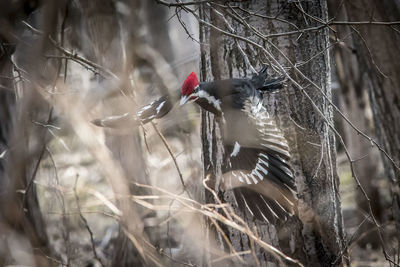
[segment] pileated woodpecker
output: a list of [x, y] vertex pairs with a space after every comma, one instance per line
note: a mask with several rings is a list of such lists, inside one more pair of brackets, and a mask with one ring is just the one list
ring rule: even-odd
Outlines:
[[[287, 215], [295, 213], [296, 191], [295, 181], [289, 164], [290, 156], [287, 142], [272, 116], [271, 117], [263, 105], [263, 94], [282, 88], [283, 80], [279, 78], [275, 79], [268, 79], [266, 67], [250, 79], [232, 79], [210, 82], [199, 82], [196, 74], [192, 72], [184, 82], [181, 88], [181, 94], [180, 105], [190, 102], [194, 102], [204, 109], [222, 118], [222, 138], [224, 146], [224, 153], [222, 185], [225, 190], [233, 190], [239, 208], [246, 209], [257, 219], [274, 223], [278, 219], [285, 220]], [[135, 119], [144, 124], [154, 119], [163, 117], [171, 110], [174, 104], [167, 95], [141, 108]], [[107, 119], [93, 121], [97, 126], [113, 126], [114, 122], [123, 119], [126, 115]]]

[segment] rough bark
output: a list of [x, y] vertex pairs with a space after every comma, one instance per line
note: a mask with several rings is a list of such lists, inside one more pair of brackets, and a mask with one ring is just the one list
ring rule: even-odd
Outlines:
[[[369, 94], [373, 113], [375, 126], [379, 143], [392, 159], [382, 155], [386, 174], [393, 184], [392, 188], [393, 200], [392, 212], [396, 222], [398, 231], [400, 231], [400, 187], [399, 183], [400, 171], [398, 167], [400, 160], [400, 140], [398, 137], [400, 133], [400, 126], [398, 122], [400, 118], [400, 57], [395, 48], [399, 45], [400, 38], [396, 30], [389, 27], [376, 27], [369, 25], [363, 26], [354, 26], [353, 29], [356, 35], [355, 42], [355, 48], [359, 65]], [[379, 2], [358, 0], [345, 3], [345, 7], [349, 20], [354, 21], [370, 20], [383, 21], [398, 21], [400, 18], [400, 7], [398, 1], [381, 1]], [[397, 168], [392, 162], [392, 160], [397, 164]]]
[[[277, 116], [279, 125], [284, 132], [292, 150], [292, 164], [296, 178], [299, 198], [299, 218], [293, 217], [286, 222], [275, 225], [261, 223], [237, 211], [246, 221], [251, 228], [255, 226], [261, 239], [281, 250], [288, 255], [300, 261], [306, 266], [329, 266], [333, 264], [340, 264], [344, 245], [343, 226], [338, 188], [339, 184], [336, 168], [335, 138], [324, 120], [312, 106], [309, 100], [295, 87], [290, 86], [277, 94], [268, 96], [265, 102], [269, 111]], [[287, 36], [271, 40], [293, 63], [306, 61], [314, 55], [320, 53], [319, 55], [299, 68], [305, 75], [319, 86], [330, 97], [330, 78], [329, 55], [325, 49], [328, 45], [328, 30], [322, 30], [314, 33], [303, 33], [300, 38]], [[201, 80], [209, 80], [250, 75], [249, 68], [231, 38], [222, 36], [222, 34], [203, 25], [200, 30], [200, 41], [210, 45], [202, 45]], [[203, 156], [205, 175], [212, 175], [214, 188], [222, 200], [235, 206], [235, 201], [231, 192], [222, 192], [218, 187], [221, 174], [222, 150], [219, 122], [210, 113], [202, 112]], [[245, 9], [264, 12], [273, 17], [279, 12], [279, 17], [295, 24], [300, 28], [313, 26], [316, 22], [303, 16], [294, 2], [288, 4], [272, 1], [266, 3], [258, 1], [250, 1], [240, 5]], [[265, 34], [290, 31], [290, 25], [274, 20], [265, 20], [252, 16], [248, 23]], [[327, 21], [327, 9], [325, 0], [311, 3], [301, 1], [301, 7], [305, 13]], [[247, 236], [225, 226], [224, 230], [237, 251], [242, 251], [251, 249], [249, 240]], [[332, 122], [332, 112], [327, 102], [317, 90], [310, 85], [306, 90], [328, 121]], [[259, 68], [268, 58], [259, 50], [240, 42], [245, 47], [251, 63]], [[203, 19], [221, 28], [225, 26], [219, 15], [207, 8], [203, 8], [200, 14]], [[258, 259], [263, 266], [270, 266], [275, 259], [256, 246], [255, 251]], [[266, 42], [257, 41], [262, 44], [286, 65], [288, 64], [279, 52]], [[254, 37], [239, 25], [233, 24], [237, 33]], [[246, 263], [253, 266], [257, 263], [251, 254], [243, 256]], [[215, 230], [210, 226], [211, 239], [222, 240]], [[297, 82], [307, 85], [296, 73], [291, 73]], [[213, 202], [214, 198], [206, 191], [206, 201]]]

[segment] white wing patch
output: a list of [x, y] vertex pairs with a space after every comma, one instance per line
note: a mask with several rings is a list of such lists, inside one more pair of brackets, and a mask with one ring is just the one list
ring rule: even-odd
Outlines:
[[140, 109], [138, 113], [137, 112], [138, 116], [141, 116], [143, 112], [151, 108], [152, 106], [155, 102], [154, 100], [153, 102], [152, 102], [149, 104]]
[[[262, 157], [268, 159], [267, 156], [262, 153], [258, 153], [258, 159], [254, 169], [249, 173], [245, 173], [242, 171], [232, 171], [233, 176], [237, 178], [241, 183], [253, 184], [257, 184], [258, 182], [263, 181], [264, 177], [268, 175], [269, 173], [268, 169], [269, 165], [270, 164], [261, 158]], [[236, 146], [237, 143], [236, 143], [232, 153], [231, 156], [234, 154]]]
[[[159, 115], [162, 110], [162, 109], [167, 102], [166, 100], [160, 102], [160, 100], [155, 100], [143, 107], [138, 111], [137, 116], [143, 120], [151, 120], [155, 118]], [[150, 109], [150, 114], [146, 114], [147, 117], [141, 118], [144, 114], [145, 112], [149, 111]]]
[[166, 102], [167, 101], [164, 101], [156, 108], [157, 114], [159, 113], [161, 109], [164, 105]]
[[206, 98], [209, 103], [214, 105], [215, 108], [219, 111], [221, 111], [221, 106], [220, 108], [221, 101], [213, 96], [212, 96], [205, 91], [204, 90], [200, 90], [198, 93], [198, 96], [201, 98]]
[[[261, 198], [266, 206], [267, 206], [270, 212], [277, 218], [279, 218], [279, 217], [269, 205], [262, 195], [261, 194]], [[280, 205], [279, 204], [279, 203], [275, 201], [275, 203], [279, 205], [280, 208], [282, 206]], [[284, 209], [281, 210], [285, 211]], [[264, 214], [263, 215], [265, 218]]]
[[240, 175], [244, 178], [245, 178], [247, 184], [252, 184], [248, 176], [249, 175], [244, 174], [241, 170], [240, 172]]
[[248, 175], [251, 177], [255, 185], [256, 184], [258, 183], [258, 180], [255, 178], [253, 174]]
[[245, 197], [242, 195], [241, 196], [242, 198], [248, 211], [250, 212], [253, 217], [254, 215], [247, 202]]
[[239, 152], [241, 147], [239, 143], [237, 142], [236, 141], [232, 152], [230, 155], [230, 157], [236, 157]]
[[[278, 160], [285, 164], [288, 162], [279, 155], [290, 157], [287, 141], [281, 131], [277, 126], [275, 119], [271, 116], [263, 105], [262, 99], [256, 103], [257, 99], [253, 98], [254, 99], [249, 98], [245, 103], [242, 111], [248, 114], [248, 119], [252, 120], [253, 125], [256, 125], [257, 130], [259, 133], [257, 144], [260, 150], [265, 148], [271, 150], [277, 154]], [[271, 171], [272, 165], [271, 167], [270, 158], [267, 153], [259, 152], [254, 163], [254, 169], [245, 171], [232, 171], [234, 177], [244, 184], [257, 184], [273, 174]], [[246, 143], [240, 143], [236, 141], [229, 158], [241, 156], [239, 152], [246, 147]], [[281, 166], [277, 168], [291, 177], [292, 175], [289, 169], [284, 166]]]

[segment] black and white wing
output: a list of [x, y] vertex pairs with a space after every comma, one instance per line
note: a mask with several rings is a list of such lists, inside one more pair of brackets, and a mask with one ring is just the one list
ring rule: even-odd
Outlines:
[[133, 125], [146, 124], [154, 119], [158, 119], [164, 117], [172, 109], [173, 105], [170, 96], [163, 96], [158, 99], [153, 101], [139, 110], [136, 115], [134, 115], [127, 113], [121, 115], [106, 117], [107, 118], [93, 120], [92, 123], [98, 126], [105, 127], [113, 128], [128, 127]]
[[225, 188], [233, 190], [238, 206], [242, 209], [247, 209], [255, 218], [265, 221], [274, 222], [278, 219], [283, 220], [295, 212], [295, 208], [296, 198], [295, 193], [296, 189], [295, 182], [291, 169], [288, 163], [290, 159], [288, 144], [282, 133], [278, 128], [275, 121], [260, 103], [259, 106], [246, 104], [244, 109], [239, 111], [235, 110], [230, 111], [224, 115], [232, 118], [225, 119], [226, 123], [224, 138], [226, 161], [223, 172], [224, 184]]
[[173, 105], [171, 101], [169, 96], [162, 96], [162, 97], [141, 108], [137, 114], [138, 119], [142, 122], [141, 123], [145, 124], [154, 119], [158, 119], [163, 117], [172, 109]]

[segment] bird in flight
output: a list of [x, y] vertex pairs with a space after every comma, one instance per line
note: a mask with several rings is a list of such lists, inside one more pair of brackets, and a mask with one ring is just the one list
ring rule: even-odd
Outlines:
[[[222, 169], [223, 174], [221, 185], [224, 190], [233, 190], [236, 202], [239, 208], [248, 211], [250, 215], [259, 220], [274, 223], [278, 220], [283, 220], [296, 212], [296, 188], [294, 176], [289, 164], [290, 156], [288, 144], [281, 130], [278, 128], [274, 117], [270, 115], [263, 104], [263, 95], [281, 89], [283, 85], [283, 78], [269, 79], [266, 66], [259, 73], [250, 78], [237, 78], [208, 82], [199, 82], [196, 73], [192, 72], [185, 80], [180, 90], [180, 106], [192, 102], [221, 119], [222, 123], [222, 140], [224, 148], [224, 155]], [[173, 108], [174, 104], [171, 96], [166, 95], [141, 108], [134, 118], [137, 122], [144, 124], [163, 117]], [[92, 121], [96, 125], [106, 127], [113, 127], [128, 119], [128, 114]]]

